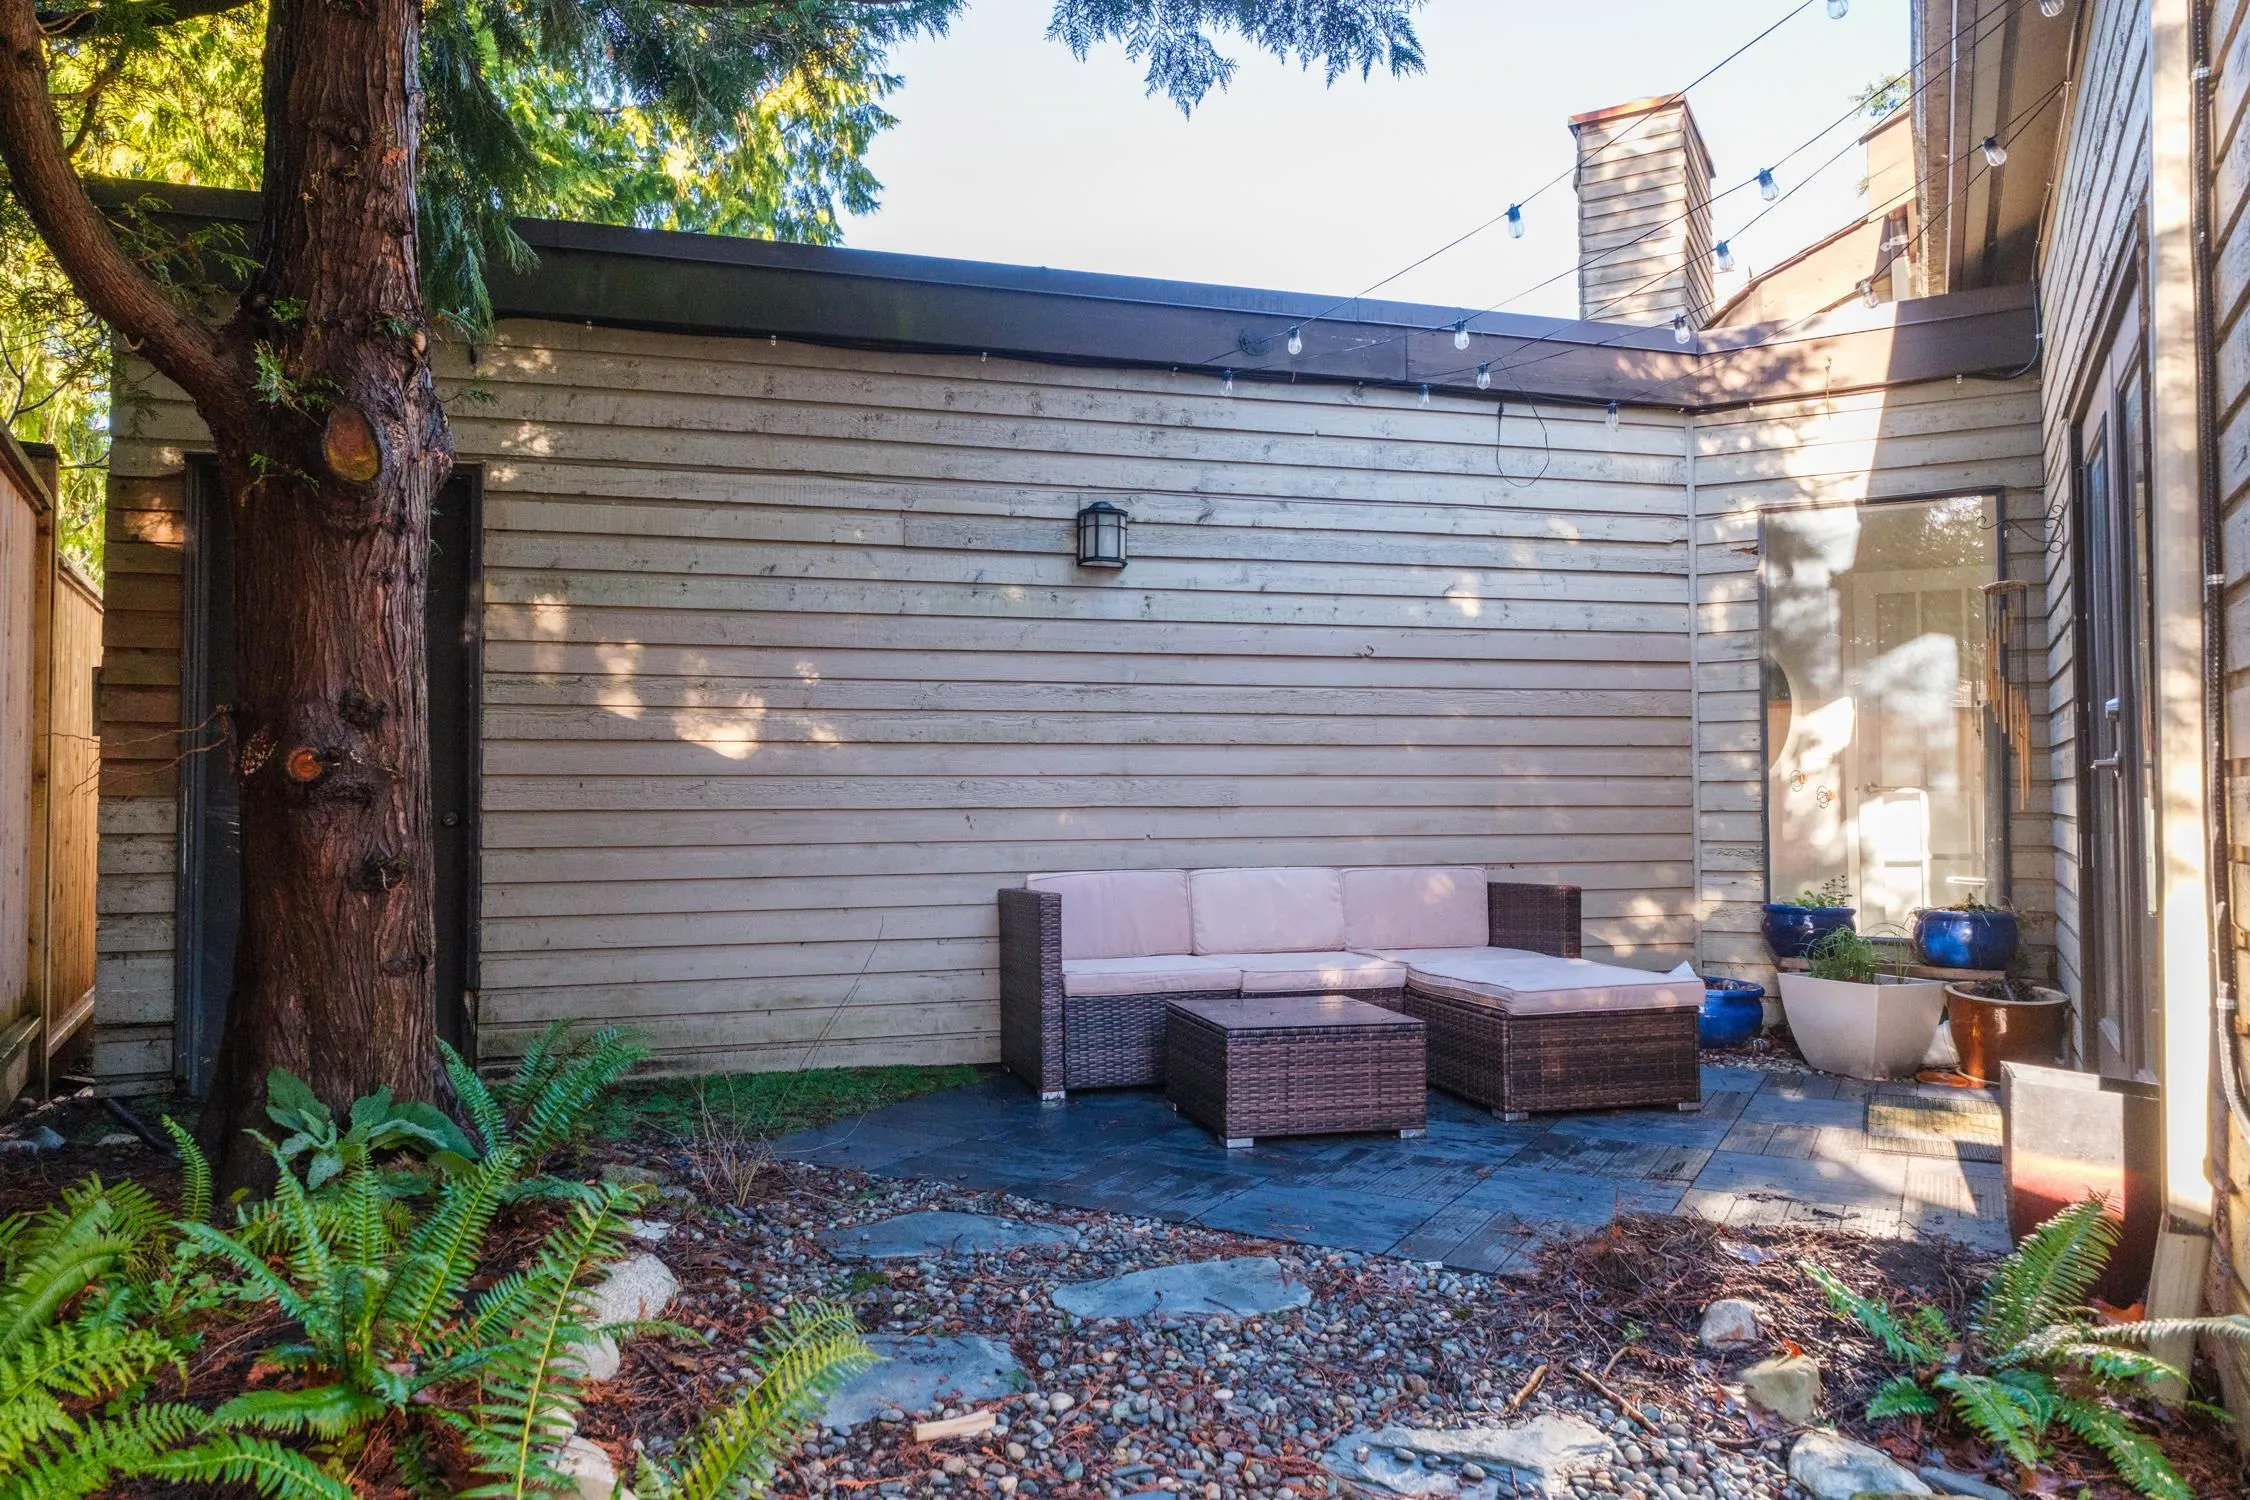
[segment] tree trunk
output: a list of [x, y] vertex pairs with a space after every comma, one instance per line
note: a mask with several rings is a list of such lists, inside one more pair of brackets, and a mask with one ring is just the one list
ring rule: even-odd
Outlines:
[[239, 683], [230, 734], [241, 788], [241, 916], [235, 980], [204, 1137], [228, 1186], [254, 1182], [271, 1169], [243, 1129], [262, 1126], [267, 1071], [280, 1067], [302, 1076], [339, 1117], [352, 1098], [385, 1084], [405, 1098], [440, 1098], [431, 958], [433, 942], [424, 608], [432, 499], [451, 466], [450, 433], [428, 369], [417, 266], [415, 176], [422, 103], [418, 80], [419, 6], [412, 0], [272, 0], [266, 44], [264, 206], [254, 277], [222, 339], [248, 380], [241, 405], [197, 399], [213, 435], [234, 516], [233, 585]]

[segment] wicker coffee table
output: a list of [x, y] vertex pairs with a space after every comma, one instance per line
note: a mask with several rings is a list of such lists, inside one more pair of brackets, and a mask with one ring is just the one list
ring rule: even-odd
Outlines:
[[1177, 1000], [1167, 1006], [1167, 1094], [1175, 1107], [1213, 1132], [1229, 1148], [1249, 1147], [1260, 1136], [1379, 1132], [1418, 1137], [1426, 1129], [1426, 1055], [1424, 1023], [1417, 1019], [1342, 995]]

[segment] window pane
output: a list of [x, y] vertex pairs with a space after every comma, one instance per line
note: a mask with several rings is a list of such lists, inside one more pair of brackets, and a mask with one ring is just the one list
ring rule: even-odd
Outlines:
[[1933, 501], [1779, 511], [1767, 514], [1763, 549], [1770, 887], [1777, 900], [1841, 874], [1855, 893], [1862, 931], [1905, 930], [1915, 908], [2001, 895], [1987, 867], [1987, 754], [1984, 711], [1985, 599], [1980, 586], [1996, 577], [1996, 515], [1990, 496]]

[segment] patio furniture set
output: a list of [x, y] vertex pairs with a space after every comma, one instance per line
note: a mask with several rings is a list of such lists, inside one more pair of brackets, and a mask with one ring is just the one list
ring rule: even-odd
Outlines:
[[1234, 1147], [1267, 1135], [1420, 1130], [1430, 1084], [1516, 1120], [1532, 1112], [1641, 1106], [1700, 1106], [1696, 1021], [1703, 983], [1583, 959], [1578, 887], [1493, 882], [1474, 867], [1296, 867], [1074, 872], [1036, 875], [999, 895], [1003, 1061], [1047, 1101], [1078, 1089], [1165, 1086], [1174, 1105]]

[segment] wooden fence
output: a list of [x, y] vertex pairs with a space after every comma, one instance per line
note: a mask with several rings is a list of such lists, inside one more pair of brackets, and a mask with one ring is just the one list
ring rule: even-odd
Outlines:
[[52, 1066], [92, 1016], [99, 757], [95, 683], [102, 652], [102, 603], [99, 590], [56, 550], [52, 455], [29, 453], [0, 431], [0, 1107], [33, 1083], [45, 1088]]

